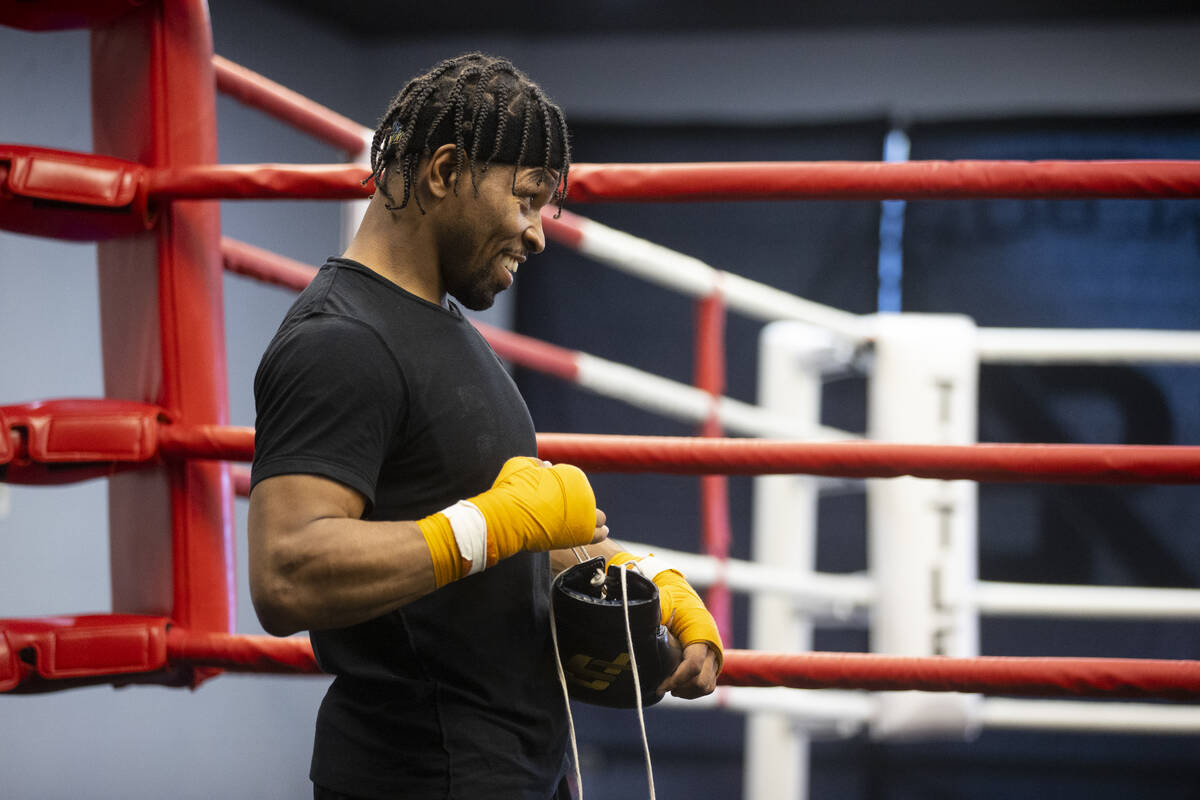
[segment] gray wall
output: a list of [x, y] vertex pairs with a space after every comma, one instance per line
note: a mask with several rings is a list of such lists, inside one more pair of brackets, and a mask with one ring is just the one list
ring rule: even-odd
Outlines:
[[[1200, 111], [1200, 25], [1074, 29], [1028, 29], [633, 37], [408, 41], [401, 44], [363, 46], [252, 2], [216, 1], [212, 10], [216, 50], [369, 125], [404, 79], [441, 57], [469, 48], [504, 53], [536, 77], [575, 119], [774, 121], [853, 119], [885, 113], [901, 118], [943, 118], [1071, 111]], [[223, 676], [192, 692], [151, 687], [118, 690], [102, 687], [41, 696], [0, 698], [6, 743], [0, 750], [0, 794], [13, 798], [238, 797], [302, 797], [309, 793], [306, 775], [314, 714], [325, 679]], [[101, 395], [94, 247], [0, 233], [0, 403], [69, 396]], [[104, 483], [97, 481], [59, 488], [0, 487], [0, 617], [102, 611], [109, 609]], [[90, 150], [87, 34], [77, 32], [34, 35], [0, 27], [0, 141]], [[337, 208], [330, 203], [224, 203], [224, 233], [315, 264], [341, 247]], [[232, 424], [253, 425], [251, 381], [259, 355], [291, 298], [287, 292], [229, 276], [225, 282]], [[219, 100], [222, 161], [337, 161], [338, 154], [226, 99]], [[245, 501], [236, 502], [239, 568], [239, 630], [259, 633], [245, 586]]]

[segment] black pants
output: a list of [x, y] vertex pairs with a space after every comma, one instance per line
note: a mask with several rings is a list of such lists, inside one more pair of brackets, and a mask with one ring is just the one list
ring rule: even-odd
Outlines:
[[[318, 785], [314, 784], [313, 796], [315, 800], [367, 800], [369, 799], [343, 794]], [[565, 777], [560, 783], [552, 800], [572, 800], [572, 795], [568, 785], [568, 781]]]

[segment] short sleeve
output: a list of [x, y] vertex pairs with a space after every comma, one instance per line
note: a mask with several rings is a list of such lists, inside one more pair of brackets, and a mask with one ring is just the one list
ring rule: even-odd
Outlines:
[[264, 355], [255, 378], [256, 430], [251, 486], [267, 478], [284, 474], [312, 474], [330, 478], [357, 490], [367, 499], [368, 511], [373, 507], [379, 472], [393, 440], [403, 423], [408, 399], [400, 367], [376, 331], [358, 319], [320, 313], [289, 324], [276, 335]]

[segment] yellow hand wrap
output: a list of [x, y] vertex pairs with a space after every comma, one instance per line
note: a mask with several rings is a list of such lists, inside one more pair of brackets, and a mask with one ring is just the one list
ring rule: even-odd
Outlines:
[[661, 621], [676, 638], [684, 648], [695, 642], [703, 642], [709, 645], [717, 657], [718, 674], [723, 663], [723, 647], [719, 631], [715, 621], [694, 589], [690, 586], [681, 572], [665, 565], [651, 555], [644, 558], [623, 552], [610, 557], [608, 565], [637, 563], [659, 589]]
[[[474, 573], [520, 551], [542, 551], [591, 543], [596, 527], [596, 507], [594, 494], [584, 473], [574, 466], [563, 464], [546, 467], [538, 458], [516, 457], [507, 461], [489, 490], [447, 509], [418, 521], [433, 560], [435, 579], [439, 587], [470, 573]], [[482, 534], [487, 542], [476, 550], [484, 556], [484, 564], [474, 564], [476, 559], [463, 552], [465, 541], [476, 547]], [[482, 531], [470, 517], [476, 513], [482, 516]]]
[[546, 467], [537, 458], [519, 457], [507, 461], [490, 490], [469, 500], [483, 512], [487, 525], [487, 566], [523, 550], [543, 551], [588, 544], [594, 536], [596, 527], [596, 505], [593, 491], [584, 473], [574, 466], [563, 464]]
[[441, 512], [420, 519], [417, 523], [426, 541], [432, 559], [436, 586], [440, 588], [453, 581], [457, 580], [470, 570], [470, 562], [462, 558], [449, 519]]

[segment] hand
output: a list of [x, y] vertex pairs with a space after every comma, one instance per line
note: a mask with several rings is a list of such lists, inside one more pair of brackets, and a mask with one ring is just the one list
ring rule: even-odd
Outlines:
[[715, 688], [720, 661], [716, 652], [710, 645], [704, 642], [694, 642], [684, 649], [682, 660], [675, 670], [657, 689], [658, 694], [663, 695], [669, 691], [677, 697], [688, 699], [693, 699], [711, 694]]
[[[597, 545], [608, 538], [608, 525], [606, 525], [608, 518], [602, 510], [596, 508], [596, 530], [592, 537], [592, 541], [588, 542], [588, 545]], [[553, 467], [554, 463], [543, 458], [541, 463], [542, 467]]]
[[715, 688], [717, 676], [723, 663], [723, 650], [720, 634], [713, 618], [698, 595], [678, 570], [666, 569], [657, 572], [652, 579], [660, 593], [660, 607], [664, 623], [671, 633], [684, 645], [683, 658], [677, 668], [659, 688], [661, 694], [670, 691], [677, 697], [692, 699], [710, 694]]
[[[596, 544], [608, 538], [609, 530], [606, 524], [606, 514], [598, 508], [596, 510], [596, 522], [595, 531], [592, 540], [588, 544]], [[546, 460], [542, 460], [542, 466], [549, 468], [555, 467], [553, 463]]]
[[596, 544], [607, 539], [609, 533], [609, 529], [606, 524], [606, 514], [598, 508], [596, 510], [596, 525], [594, 534], [590, 544]]
[[552, 550], [596, 543], [608, 537], [605, 514], [596, 507], [594, 494], [585, 474], [576, 467], [564, 464], [552, 465], [531, 457], [514, 457], [506, 461], [490, 489], [480, 494], [416, 521], [429, 549], [436, 587], [440, 587], [466, 576], [475, 574], [518, 552]]
[[670, 691], [676, 696], [691, 699], [709, 694], [713, 691], [723, 663], [723, 646], [718, 626], [699, 596], [679, 571], [653, 556], [639, 557], [621, 551], [611, 557], [608, 563], [618, 565], [636, 561], [642, 573], [648, 576], [659, 590], [661, 621], [677, 642], [683, 644], [683, 655], [680, 663], [673, 672], [658, 688], [660, 695]]
[[482, 512], [487, 524], [487, 566], [523, 550], [542, 551], [591, 543], [607, 537], [601, 513], [596, 508], [593, 491], [584, 473], [574, 466], [563, 464], [549, 466], [535, 458], [517, 457], [507, 460], [490, 490], [469, 500]]

